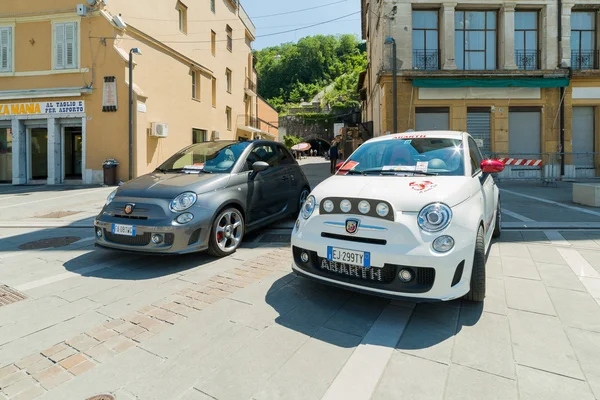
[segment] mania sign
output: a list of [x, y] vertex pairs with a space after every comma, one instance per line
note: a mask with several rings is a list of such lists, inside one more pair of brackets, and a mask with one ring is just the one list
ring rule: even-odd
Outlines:
[[79, 113], [85, 113], [85, 101], [57, 101], [55, 102], [36, 102], [24, 103], [4, 104], [0, 104], [0, 116], [40, 115], [55, 115]]

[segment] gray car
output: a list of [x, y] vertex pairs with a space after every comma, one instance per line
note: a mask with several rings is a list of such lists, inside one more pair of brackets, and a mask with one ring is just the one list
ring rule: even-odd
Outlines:
[[126, 183], [109, 195], [105, 205], [95, 220], [96, 244], [101, 247], [148, 253], [180, 254], [207, 250], [215, 256], [226, 256], [236, 251], [246, 233], [291, 215], [296, 216], [310, 192], [308, 180], [288, 149], [278, 143], [269, 141], [216, 141], [192, 145], [174, 155], [153, 172]]

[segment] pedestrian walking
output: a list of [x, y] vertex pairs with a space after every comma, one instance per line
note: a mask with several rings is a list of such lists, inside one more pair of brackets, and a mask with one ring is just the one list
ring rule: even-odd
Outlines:
[[339, 154], [338, 151], [337, 144], [334, 144], [330, 147], [329, 151], [329, 155], [331, 166], [331, 174], [335, 174], [335, 169], [337, 162]]

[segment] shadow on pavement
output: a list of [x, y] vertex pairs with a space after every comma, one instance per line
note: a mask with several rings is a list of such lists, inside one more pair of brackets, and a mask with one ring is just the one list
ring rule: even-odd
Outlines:
[[0, 200], [3, 195], [17, 196], [28, 196], [36, 193], [45, 192], [59, 192], [81, 190], [99, 188], [103, 186], [99, 185], [25, 185], [15, 186], [7, 184], [6, 185], [2, 184], [0, 187]]

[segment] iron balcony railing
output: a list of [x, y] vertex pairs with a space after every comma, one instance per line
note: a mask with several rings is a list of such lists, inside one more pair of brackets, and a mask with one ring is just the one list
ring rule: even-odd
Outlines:
[[421, 70], [436, 70], [440, 69], [439, 60], [439, 50], [413, 50], [413, 68]]
[[253, 93], [257, 93], [257, 87], [256, 82], [255, 82], [250, 78], [246, 77], [246, 88], [253, 92]]
[[241, 114], [243, 115], [238, 115], [237, 120], [237, 124], [240, 125], [253, 128], [260, 129], [260, 123], [258, 118], [254, 116], [252, 116]]
[[515, 62], [519, 70], [536, 70], [540, 69], [540, 64], [541, 54], [539, 50], [516, 50], [515, 53]]
[[599, 63], [598, 50], [587, 50], [589, 51], [572, 50], [571, 59], [571, 67], [574, 69], [584, 70], [593, 69], [599, 69]]

